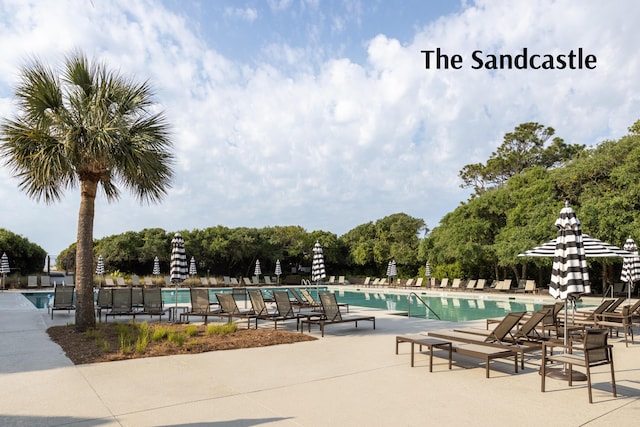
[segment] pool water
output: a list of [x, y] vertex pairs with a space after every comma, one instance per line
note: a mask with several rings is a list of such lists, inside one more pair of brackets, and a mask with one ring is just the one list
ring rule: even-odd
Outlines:
[[[409, 311], [412, 317], [416, 317], [457, 322], [483, 319], [495, 317], [502, 317], [510, 312], [525, 311], [531, 312], [542, 308], [543, 302], [532, 302], [528, 300], [519, 300], [507, 297], [480, 295], [476, 298], [432, 295], [419, 295], [420, 299], [430, 307], [428, 308], [414, 295], [377, 292], [341, 290], [333, 290], [336, 295], [338, 302], [355, 306], [380, 309], [391, 311], [401, 315], [406, 315]], [[168, 306], [176, 304], [183, 305], [190, 303], [189, 289], [185, 288], [174, 289], [164, 288], [162, 292], [163, 303]], [[47, 308], [50, 300], [53, 296], [53, 292], [25, 292], [24, 295], [38, 308]], [[210, 288], [209, 292], [211, 301], [216, 301], [215, 293], [232, 293], [232, 288]], [[247, 294], [243, 296], [235, 296], [239, 306], [243, 309], [249, 303]], [[273, 290], [283, 290], [287, 288], [262, 288], [265, 298], [270, 297]], [[314, 298], [320, 292], [326, 292], [326, 288], [321, 287], [317, 290], [313, 287], [309, 289]]]

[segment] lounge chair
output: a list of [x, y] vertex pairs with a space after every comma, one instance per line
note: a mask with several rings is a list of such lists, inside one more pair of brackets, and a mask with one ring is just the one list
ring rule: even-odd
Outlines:
[[28, 276], [27, 283], [27, 287], [37, 287], [37, 276]]
[[96, 315], [99, 321], [101, 321], [102, 310], [111, 310], [113, 302], [112, 299], [112, 288], [102, 287], [99, 288], [96, 302]]
[[56, 285], [54, 291], [53, 302], [49, 305], [48, 309], [51, 314], [51, 319], [53, 319], [53, 312], [57, 310], [67, 310], [69, 313], [71, 310], [75, 310], [74, 297], [74, 286], [68, 286]]
[[375, 316], [346, 316], [341, 313], [335, 294], [331, 293], [320, 293], [320, 299], [323, 310], [322, 316], [316, 319], [312, 318], [304, 319], [302, 321], [301, 333], [303, 331], [305, 322], [308, 326], [309, 332], [312, 324], [319, 325], [321, 332], [321, 336], [324, 337], [324, 330], [327, 325], [354, 322], [356, 327], [359, 321], [371, 321], [373, 324], [373, 329], [375, 329]]
[[486, 279], [478, 279], [476, 284], [474, 288], [474, 291], [479, 290], [479, 291], [483, 291], [485, 287], [486, 283]]
[[115, 282], [114, 284], [113, 278], [109, 277], [108, 277], [106, 278], [105, 279], [105, 286], [110, 287], [115, 287]]
[[370, 287], [377, 287], [379, 284], [380, 278], [374, 278], [370, 283]]
[[153, 318], [156, 314], [159, 318], [159, 321], [162, 321], [162, 316], [167, 312], [169, 316], [169, 320], [171, 320], [171, 308], [167, 308], [163, 306], [162, 295], [162, 289], [155, 287], [151, 288], [143, 288], [143, 306], [141, 311], [135, 313], [134, 317], [135, 319], [135, 315], [147, 315]]
[[151, 277], [146, 276], [143, 278], [144, 286], [147, 287], [154, 287], [155, 285], [153, 282]]
[[270, 312], [265, 302], [264, 297], [261, 290], [257, 289], [251, 289], [253, 290], [248, 290], [248, 292], [251, 303], [255, 321], [256, 328], [257, 330], [258, 320], [266, 320], [274, 322], [274, 329], [277, 329], [277, 325], [279, 321], [287, 320], [281, 317], [277, 311]]
[[232, 294], [216, 294], [216, 297], [220, 306], [220, 310], [213, 313], [215, 316], [226, 317], [230, 324], [234, 318], [247, 319], [247, 327], [250, 328], [250, 321], [256, 317], [256, 315], [253, 308], [245, 310], [240, 310]]
[[331, 285], [335, 284], [335, 276], [330, 276], [328, 280], [327, 279], [326, 284]]
[[123, 277], [117, 277], [116, 280], [116, 285], [121, 287], [125, 287], [127, 286]]
[[265, 285], [270, 285], [272, 284], [270, 276], [264, 276], [264, 281]]
[[[628, 347], [628, 335], [630, 335], [632, 344], [634, 343], [634, 338], [632, 324], [632, 317], [631, 315], [633, 306], [629, 305], [623, 306], [622, 313], [615, 312], [598, 314], [594, 314], [595, 320], [595, 328], [605, 327], [609, 329], [610, 335], [615, 328], [616, 332], [617, 337], [620, 328], [624, 331], [625, 346]], [[638, 306], [640, 303], [640, 299], [635, 305]]]
[[472, 280], [468, 280], [467, 285], [466, 283], [465, 291], [470, 291], [474, 290], [477, 282], [477, 279], [470, 279]]
[[585, 311], [577, 311], [572, 318], [567, 320], [571, 323], [586, 326], [591, 326], [595, 325], [595, 316], [600, 314], [605, 313], [613, 312], [620, 304], [625, 298], [618, 298], [618, 300], [614, 300], [610, 299], [604, 301], [592, 311], [589, 312]]
[[304, 308], [312, 308], [314, 307], [314, 303], [309, 301], [301, 294], [297, 288], [288, 288], [289, 293], [293, 296], [292, 305], [297, 306], [299, 309]]
[[217, 287], [218, 285], [217, 281], [215, 277], [211, 277], [210, 276], [209, 281], [210, 286]]
[[406, 289], [415, 287], [414, 286], [414, 278], [410, 278], [408, 279], [407, 279], [403, 286]]
[[536, 284], [534, 280], [529, 279], [524, 281], [524, 285], [522, 287], [518, 287], [515, 291], [517, 293], [535, 293], [537, 288], [536, 289]]
[[423, 284], [423, 280], [424, 280], [422, 277], [418, 277], [414, 284], [413, 283], [413, 288], [422, 288]]
[[132, 281], [132, 285], [133, 287], [137, 287], [140, 286], [140, 279], [138, 275], [132, 275], [131, 279]]
[[321, 314], [318, 312], [295, 312], [292, 305], [287, 291], [274, 291], [273, 295], [276, 303], [277, 311], [277, 321], [285, 321], [289, 319], [296, 319], [296, 329], [298, 330], [300, 326], [300, 321], [304, 319], [316, 318], [320, 318]]
[[[313, 309], [319, 308], [321, 311], [322, 307], [320, 301], [317, 300], [313, 298], [313, 297], [309, 291], [305, 289], [299, 289], [299, 291], [302, 295], [311, 305]], [[338, 302], [338, 306], [342, 308], [345, 308], [347, 313], [349, 313], [349, 305], [348, 303], [344, 303]]]
[[[613, 397], [617, 397], [612, 350], [613, 346], [607, 343], [608, 332], [606, 329], [586, 329], [584, 332], [584, 338], [580, 346], [566, 345], [553, 342], [543, 343], [541, 367], [541, 391], [545, 392], [546, 381], [547, 363], [552, 362], [568, 364], [568, 372], [571, 373], [573, 365], [584, 367], [586, 370], [587, 384], [589, 403], [593, 403], [592, 394], [591, 368], [598, 366], [610, 365]], [[565, 352], [557, 354], [552, 354], [554, 348], [559, 347], [567, 350]], [[568, 378], [568, 383], [571, 388], [573, 376], [569, 373]], [[547, 353], [547, 348], [552, 352], [549, 356]]]
[[371, 282], [371, 278], [372, 277], [368, 276], [364, 279], [363, 286], [364, 287], [370, 287]]
[[524, 316], [525, 312], [513, 312], [507, 314], [499, 324], [485, 336], [467, 332], [461, 332], [454, 330], [440, 330], [430, 331], [428, 335], [447, 340], [479, 344], [484, 344], [501, 348], [507, 348], [512, 350], [521, 354], [521, 365], [524, 370], [524, 353], [540, 349], [540, 345], [536, 343], [524, 342], [520, 342], [513, 337], [511, 330], [519, 323], [520, 319]]
[[446, 289], [448, 286], [448, 278], [446, 277], [442, 279], [439, 286], [440, 289]]
[[[523, 315], [511, 330], [507, 331], [507, 334], [497, 341], [505, 341], [518, 343], [527, 342], [538, 342], [546, 338], [537, 331], [538, 326], [541, 325], [545, 317], [551, 312], [552, 308], [551, 306], [536, 311], [529, 316], [519, 327], [518, 324], [519, 322], [525, 319]], [[488, 337], [496, 334], [495, 330], [493, 331], [487, 329], [475, 328], [463, 328], [461, 329], [453, 329], [457, 332], [461, 332], [472, 333]], [[517, 327], [516, 332], [510, 332]]]
[[344, 277], [346, 276], [339, 276], [337, 285], [349, 285], [349, 281]]
[[50, 281], [50, 276], [48, 275], [41, 275], [40, 278], [40, 283], [41, 287], [47, 287], [51, 286]]
[[219, 313], [219, 310], [212, 309], [212, 305], [209, 295], [209, 290], [205, 288], [190, 288], [190, 298], [191, 306], [189, 310], [180, 314], [180, 322], [182, 322], [185, 317], [188, 323], [190, 317], [193, 316], [201, 317], [204, 319], [204, 323], [207, 324], [209, 317]]
[[456, 291], [460, 289], [462, 282], [462, 280], [458, 278], [454, 278], [450, 289], [452, 290], [456, 290]]
[[144, 304], [143, 303], [143, 295], [142, 288], [138, 287], [132, 287], [131, 291], [132, 293], [132, 307], [134, 310], [142, 308]]
[[108, 316], [114, 316], [113, 317], [122, 315], [133, 316], [134, 314], [132, 303], [132, 289], [127, 287], [117, 287], [112, 289], [112, 301], [113, 301], [111, 309], [105, 313], [105, 322], [108, 321]]
[[207, 287], [205, 286], [209, 286], [209, 280], [205, 277], [201, 277], [200, 280], [201, 285]]

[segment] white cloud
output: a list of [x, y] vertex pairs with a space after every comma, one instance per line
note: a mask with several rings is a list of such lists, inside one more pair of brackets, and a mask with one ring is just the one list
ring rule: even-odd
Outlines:
[[[358, 225], [400, 211], [425, 219], [430, 228], [469, 194], [460, 188], [457, 173], [466, 164], [486, 160], [505, 134], [524, 121], [536, 121], [555, 128], [558, 135], [570, 142], [589, 144], [621, 136], [637, 118], [640, 105], [636, 82], [639, 65], [634, 44], [640, 32], [632, 18], [640, 15], [636, 2], [613, 3], [556, 1], [540, 2], [478, 1], [452, 15], [425, 24], [408, 43], [382, 33], [366, 43], [366, 61], [359, 63], [347, 57], [325, 57], [313, 51], [323, 46], [302, 46], [282, 40], [264, 42], [259, 62], [241, 63], [210, 48], [193, 30], [189, 17], [174, 15], [153, 1], [121, 2], [40, 2], [3, 2], [1, 8], [12, 16], [0, 25], [0, 43], [6, 47], [0, 67], [0, 113], [6, 117], [11, 107], [8, 89], [24, 56], [32, 52], [55, 63], [75, 45], [106, 61], [111, 66], [152, 81], [174, 128], [177, 163], [175, 184], [163, 205], [141, 208], [128, 197], [110, 206], [99, 200], [96, 209], [95, 237], [156, 226], [170, 230], [201, 228], [220, 224], [232, 227], [298, 224], [310, 230], [321, 229], [341, 234]], [[2, 218], [6, 228], [25, 235], [55, 254], [74, 240], [78, 195], [70, 191], [62, 204], [44, 208], [17, 191], [15, 180], [2, 179], [0, 193], [21, 213]], [[581, 47], [598, 57], [598, 69], [570, 71], [470, 70], [472, 50], [517, 54], [524, 46], [533, 52], [557, 54]], [[463, 55], [466, 65], [460, 70], [425, 70], [421, 50], [438, 48]], [[293, 8], [290, 1], [269, 1], [272, 11]], [[226, 13], [246, 18], [253, 16], [250, 8], [230, 9]], [[307, 3], [309, 9], [322, 8], [322, 4]]]
[[255, 21], [258, 17], [258, 11], [254, 8], [236, 8], [226, 7], [225, 10], [225, 15], [230, 16], [237, 17], [246, 21], [251, 22]]

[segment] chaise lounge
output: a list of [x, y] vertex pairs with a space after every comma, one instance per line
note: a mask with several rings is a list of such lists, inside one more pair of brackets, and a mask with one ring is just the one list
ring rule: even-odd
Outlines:
[[355, 316], [343, 315], [340, 310], [335, 294], [331, 293], [320, 293], [320, 300], [323, 311], [322, 315], [318, 318], [309, 318], [301, 320], [302, 327], [300, 329], [303, 333], [304, 325], [307, 324], [309, 332], [312, 324], [320, 326], [321, 336], [324, 337], [324, 332], [325, 326], [346, 323], [354, 322], [356, 328], [359, 321], [371, 321], [373, 324], [373, 328], [375, 331], [375, 316]]

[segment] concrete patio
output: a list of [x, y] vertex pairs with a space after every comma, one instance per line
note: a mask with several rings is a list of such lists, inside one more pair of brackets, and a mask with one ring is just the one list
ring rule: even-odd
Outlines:
[[[491, 378], [486, 379], [483, 365], [477, 360], [454, 355], [453, 370], [448, 370], [444, 353], [435, 353], [433, 373], [428, 373], [428, 355], [416, 355], [416, 367], [410, 368], [410, 344], [400, 345], [400, 355], [395, 355], [395, 336], [457, 326], [449, 322], [414, 319], [392, 315], [384, 311], [353, 308], [353, 313], [374, 314], [377, 318], [375, 331], [369, 323], [337, 325], [327, 329], [326, 337], [315, 341], [267, 347], [74, 366], [58, 346], [49, 340], [46, 330], [49, 325], [73, 323], [74, 313], [56, 312], [52, 323], [46, 309], [37, 309], [19, 292], [0, 292], [0, 426], [326, 426], [330, 425], [371, 426], [471, 425], [476, 426], [636, 426], [640, 421], [640, 342], [625, 348], [622, 338], [613, 338], [618, 398], [612, 397], [608, 367], [596, 368], [593, 377], [594, 404], [588, 404], [586, 384], [581, 382], [569, 388], [567, 383], [548, 379], [546, 393], [540, 393], [539, 354], [527, 359], [525, 371], [514, 375], [512, 361], [498, 362], [492, 365]], [[478, 320], [464, 325], [484, 325]], [[295, 321], [287, 326], [295, 330]]]

